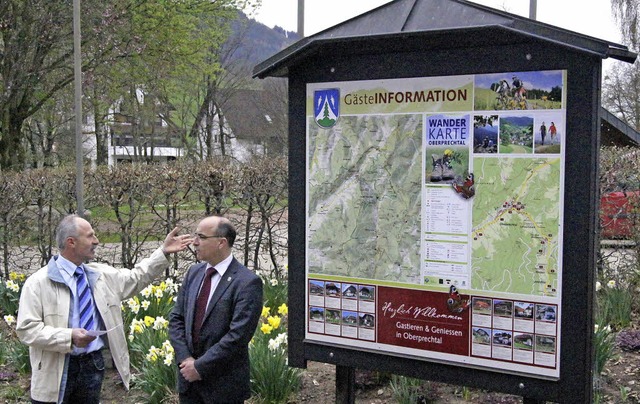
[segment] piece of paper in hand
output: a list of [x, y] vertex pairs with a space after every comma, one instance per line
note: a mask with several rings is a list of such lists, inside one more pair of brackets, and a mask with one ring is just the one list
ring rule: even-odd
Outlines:
[[107, 330], [89, 330], [87, 331], [87, 335], [89, 335], [97, 337], [105, 334], [119, 327], [123, 326], [123, 324], [120, 324]]

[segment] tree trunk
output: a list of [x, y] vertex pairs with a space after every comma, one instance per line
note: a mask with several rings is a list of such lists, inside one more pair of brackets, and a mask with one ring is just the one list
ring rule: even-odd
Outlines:
[[[101, 112], [98, 103], [93, 103], [93, 112], [95, 124], [96, 155], [96, 165], [108, 165], [108, 148], [109, 146], [108, 141], [109, 137], [108, 128], [105, 124], [104, 116]], [[99, 99], [95, 93], [95, 86], [94, 88], [94, 99]]]
[[18, 112], [9, 107], [5, 107], [3, 114], [3, 118], [0, 127], [0, 170], [8, 169], [18, 171], [24, 169], [25, 158], [25, 154], [22, 147], [21, 136], [21, 132], [23, 120]]

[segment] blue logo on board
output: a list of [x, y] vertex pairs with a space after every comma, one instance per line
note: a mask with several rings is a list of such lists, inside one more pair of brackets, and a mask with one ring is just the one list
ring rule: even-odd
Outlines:
[[340, 93], [339, 89], [326, 89], [322, 90], [318, 90], [314, 92], [314, 115], [316, 123], [323, 128], [329, 128], [335, 125], [340, 115], [340, 110], [339, 106], [340, 102]]

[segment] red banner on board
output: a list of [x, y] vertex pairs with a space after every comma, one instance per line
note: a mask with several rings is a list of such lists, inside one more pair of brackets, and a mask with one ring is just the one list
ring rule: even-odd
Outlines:
[[459, 295], [455, 293], [445, 293], [378, 286], [378, 342], [392, 345], [439, 352], [469, 356], [470, 342], [469, 297]]

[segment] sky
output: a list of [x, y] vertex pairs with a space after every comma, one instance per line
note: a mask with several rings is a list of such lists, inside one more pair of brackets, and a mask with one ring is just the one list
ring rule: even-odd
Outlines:
[[[610, 0], [537, 0], [537, 20], [566, 29], [597, 38], [617, 43], [622, 42], [611, 12]], [[391, 1], [389, 0], [305, 0], [305, 36], [309, 36], [351, 18]], [[297, 6], [298, 0], [262, 0], [262, 7], [252, 17], [258, 21], [270, 27], [277, 25], [289, 31], [297, 31]], [[529, 0], [470, 0], [474, 2], [527, 17], [529, 13]]]

